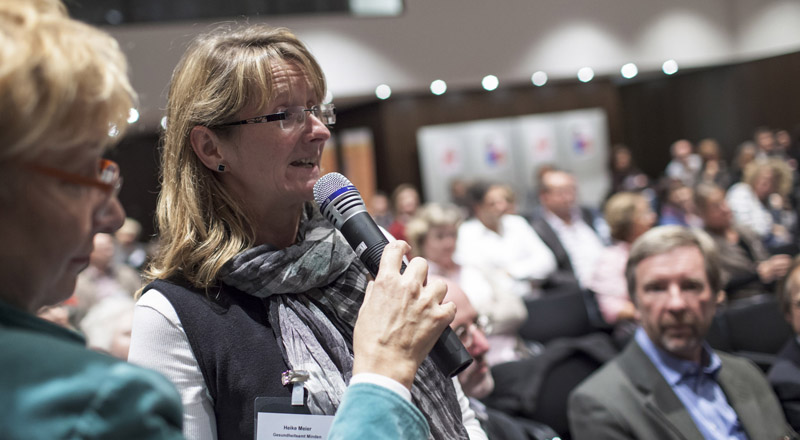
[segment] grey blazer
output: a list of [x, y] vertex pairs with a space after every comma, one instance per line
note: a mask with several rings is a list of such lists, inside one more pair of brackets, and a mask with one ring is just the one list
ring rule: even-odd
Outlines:
[[[589, 439], [595, 440], [606, 439], [665, 439], [704, 440], [689, 413], [655, 366], [636, 342], [632, 340], [622, 353], [580, 384], [570, 395], [568, 407], [571, 434], [574, 440]], [[717, 352], [722, 362], [719, 378], [720, 385], [751, 440], [798, 439], [797, 435], [787, 423], [778, 401], [762, 373], [750, 361], [723, 353]]]

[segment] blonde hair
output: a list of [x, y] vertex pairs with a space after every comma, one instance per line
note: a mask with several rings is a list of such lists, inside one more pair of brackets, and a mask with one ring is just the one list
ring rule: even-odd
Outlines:
[[406, 226], [405, 232], [408, 242], [412, 248], [412, 256], [422, 256], [422, 248], [428, 234], [432, 228], [440, 226], [453, 226], [458, 228], [463, 219], [460, 209], [453, 205], [445, 204], [429, 203], [420, 208]]
[[306, 47], [287, 29], [254, 25], [236, 29], [220, 28], [196, 39], [186, 51], [173, 73], [169, 93], [167, 111], [167, 125], [162, 142], [161, 190], [157, 207], [157, 221], [161, 242], [160, 250], [146, 272], [148, 279], [163, 279], [179, 274], [196, 287], [207, 288], [214, 285], [218, 272], [229, 259], [255, 244], [255, 232], [244, 206], [222, 186], [215, 173], [205, 167], [194, 152], [190, 143], [190, 132], [197, 125], [213, 128], [220, 136], [228, 136], [233, 129], [216, 127], [221, 123], [228, 122], [246, 107], [257, 105], [263, 107], [269, 104], [274, 93], [272, 70], [276, 64], [289, 61], [297, 64], [306, 74], [320, 102], [326, 93], [325, 81], [321, 68]]
[[746, 183], [752, 187], [754, 185], [756, 178], [766, 171], [772, 171], [774, 180], [774, 191], [785, 197], [791, 192], [793, 181], [792, 172], [787, 163], [778, 159], [767, 159], [765, 160], [755, 160], [749, 163], [744, 170], [742, 181]]
[[629, 242], [635, 218], [637, 205], [642, 202], [648, 202], [640, 193], [626, 192], [620, 192], [612, 196], [606, 203], [604, 210], [604, 217], [610, 229], [610, 236], [616, 240]]
[[[10, 161], [31, 161], [47, 153], [62, 152], [90, 148], [104, 149], [121, 137], [127, 127], [127, 118], [136, 98], [127, 76], [127, 63], [115, 40], [104, 32], [68, 17], [63, 4], [55, 0], [0, 0], [0, 123], [0, 163]], [[109, 133], [114, 126], [119, 135], [112, 137]]]

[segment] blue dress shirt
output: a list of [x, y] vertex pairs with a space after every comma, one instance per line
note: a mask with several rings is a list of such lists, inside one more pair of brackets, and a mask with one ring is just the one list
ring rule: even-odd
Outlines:
[[691, 361], [675, 357], [656, 346], [641, 327], [636, 330], [635, 340], [654, 364], [688, 411], [699, 430], [706, 439], [748, 439], [735, 411], [730, 405], [716, 378], [722, 365], [720, 359], [708, 345], [704, 343], [705, 358], [709, 359], [708, 365], [703, 366]]

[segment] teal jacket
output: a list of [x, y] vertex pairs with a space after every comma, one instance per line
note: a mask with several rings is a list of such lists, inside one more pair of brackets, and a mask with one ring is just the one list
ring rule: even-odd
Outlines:
[[423, 415], [416, 407], [394, 392], [382, 387], [367, 383], [360, 383], [349, 386], [343, 397], [329, 434], [328, 440], [426, 440], [429, 435], [429, 427]]
[[87, 349], [83, 338], [76, 333], [47, 322], [0, 301], [0, 431], [0, 437], [7, 440], [66, 439], [137, 439], [182, 439], [182, 410], [179, 396], [171, 383], [156, 373]]

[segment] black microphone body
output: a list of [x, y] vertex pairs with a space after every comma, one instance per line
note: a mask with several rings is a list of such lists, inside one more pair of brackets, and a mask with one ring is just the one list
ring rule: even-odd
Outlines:
[[[319, 179], [314, 188], [315, 199], [322, 213], [342, 234], [372, 275], [377, 275], [382, 254], [388, 240], [369, 214], [358, 191], [347, 178], [337, 173], [330, 173]], [[455, 333], [448, 326], [437, 341], [430, 354], [433, 361], [442, 372], [449, 377], [453, 377], [465, 369], [473, 360]], [[401, 274], [405, 269], [405, 263], [401, 268]]]

